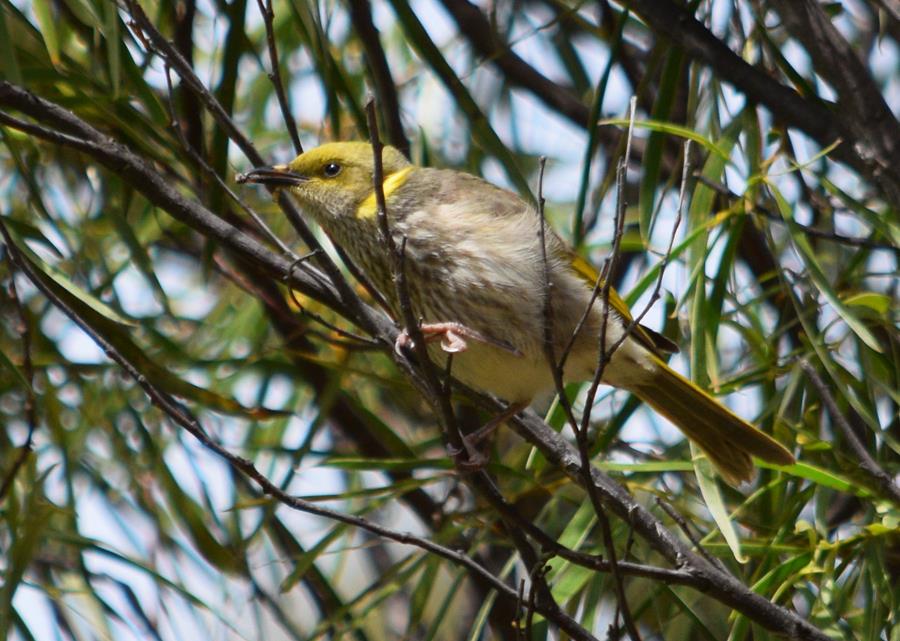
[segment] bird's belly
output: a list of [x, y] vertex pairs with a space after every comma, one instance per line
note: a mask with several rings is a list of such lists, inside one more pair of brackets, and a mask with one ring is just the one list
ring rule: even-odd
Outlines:
[[[470, 338], [466, 351], [452, 354], [451, 375], [466, 385], [514, 403], [527, 403], [555, 389], [554, 375], [544, 353], [516, 355], [498, 347], [473, 342]], [[629, 389], [642, 382], [653, 373], [653, 365], [645, 349], [631, 338], [620, 344], [603, 367], [602, 382], [620, 388]], [[563, 378], [566, 383], [592, 380], [597, 370], [599, 350], [582, 344], [572, 351], [563, 370]], [[429, 354], [433, 361], [442, 368], [446, 367], [448, 355], [436, 341], [429, 346]], [[597, 345], [596, 336], [590, 341]]]
[[[512, 403], [527, 403], [537, 396], [553, 388], [554, 383], [551, 371], [544, 356], [522, 355], [515, 354], [500, 348], [475, 342], [469, 338], [466, 350], [452, 355], [451, 374], [462, 383], [478, 390], [487, 392]], [[429, 345], [429, 354], [434, 362], [442, 367], [446, 367], [448, 356], [436, 342]]]
[[[543, 349], [543, 338], [539, 332], [522, 333], [502, 324], [489, 324], [485, 326], [479, 323], [473, 328], [501, 340], [507, 340], [521, 350], [519, 354], [469, 337], [465, 351], [453, 354], [450, 371], [454, 377], [469, 386], [495, 395], [510, 402], [528, 402], [555, 389], [554, 374]], [[607, 337], [605, 349], [615, 348], [603, 366], [601, 382], [629, 390], [645, 382], [653, 373], [655, 366], [649, 352], [632, 337], [620, 342], [623, 333], [621, 324], [611, 319], [607, 326]], [[600, 364], [599, 354], [601, 346], [598, 327], [602, 318], [598, 313], [573, 342], [561, 374], [565, 383], [592, 380]], [[429, 345], [429, 353], [433, 361], [442, 367], [446, 367], [448, 355], [436, 341]], [[555, 345], [555, 358], [560, 358], [571, 337], [571, 332]]]

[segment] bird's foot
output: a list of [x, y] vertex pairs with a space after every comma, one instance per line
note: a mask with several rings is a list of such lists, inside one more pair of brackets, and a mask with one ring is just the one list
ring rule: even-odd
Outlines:
[[477, 448], [472, 446], [464, 436], [463, 439], [463, 448], [457, 448], [448, 445], [448, 453], [454, 462], [456, 469], [464, 473], [476, 473], [485, 469], [489, 460], [487, 455]]
[[478, 472], [484, 469], [489, 459], [480, 446], [487, 439], [492, 435], [501, 424], [508, 420], [527, 407], [527, 403], [511, 403], [504, 411], [490, 419], [487, 423], [473, 432], [462, 436], [462, 449], [450, 448], [449, 454], [461, 471], [471, 473]]
[[[517, 355], [522, 355], [517, 349], [508, 343], [486, 335], [458, 322], [440, 322], [436, 323], [421, 323], [419, 329], [427, 343], [440, 339], [442, 351], [453, 354], [463, 352], [468, 349], [467, 339], [495, 346]], [[395, 349], [399, 354], [403, 349], [414, 347], [414, 342], [405, 327], [398, 336], [395, 342]]]

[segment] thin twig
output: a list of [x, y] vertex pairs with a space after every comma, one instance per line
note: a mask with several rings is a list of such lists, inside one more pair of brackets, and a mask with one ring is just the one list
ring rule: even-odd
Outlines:
[[[633, 128], [636, 106], [636, 98], [632, 96], [629, 106], [629, 128], [627, 134], [625, 154], [619, 162], [617, 173], [617, 200], [614, 223], [614, 236], [611, 255], [601, 273], [601, 295], [603, 302], [603, 310], [599, 342], [599, 350], [597, 368], [586, 397], [580, 427], [575, 429], [577, 445], [581, 460], [581, 468], [584, 474], [590, 475], [590, 456], [588, 438], [591, 412], [598, 388], [606, 367], [612, 357], [612, 352], [607, 352], [607, 332], [609, 324], [611, 282], [610, 275], [613, 271], [619, 255], [624, 227], [625, 209], [625, 174], [630, 157], [632, 145]], [[610, 523], [601, 499], [593, 484], [586, 476], [585, 481], [587, 492], [595, 511], [609, 561], [614, 585], [616, 589], [618, 603], [626, 629], [633, 641], [640, 641], [641, 638], [627, 602], [623, 579], [618, 568], [617, 557]]]
[[396, 84], [393, 79], [384, 49], [381, 44], [378, 31], [372, 19], [370, 0], [349, 0], [349, 17], [366, 53], [367, 69], [372, 78], [377, 101], [382, 110], [388, 141], [406, 156], [410, 158], [410, 143], [404, 132], [400, 111], [400, 107]]
[[542, 156], [539, 159], [539, 168], [537, 192], [537, 210], [539, 230], [539, 238], [541, 246], [542, 272], [543, 279], [542, 292], [543, 340], [545, 355], [549, 365], [554, 370], [558, 369], [555, 355], [552, 296], [553, 285], [550, 274], [550, 266], [547, 251], [546, 240], [545, 199], [543, 195], [543, 181], [546, 162], [546, 157]]
[[[429, 357], [426, 344], [413, 311], [406, 280], [405, 253], [407, 237], [403, 235], [399, 249], [392, 236], [383, 188], [382, 144], [379, 138], [374, 100], [370, 100], [366, 106], [374, 157], [373, 184], [377, 209], [377, 219], [382, 237], [391, 258], [400, 310], [408, 333], [413, 342], [420, 364], [429, 400], [441, 419], [441, 425], [451, 448], [468, 457], [469, 453], [451, 405], [449, 380], [442, 385], [438, 379]], [[589, 639], [594, 638], [559, 608], [546, 581], [542, 575], [536, 583], [541, 605], [554, 613], [553, 621], [574, 638]], [[511, 526], [508, 531], [514, 545], [525, 563], [533, 564], [537, 557], [521, 530]], [[499, 493], [489, 476], [482, 469], [473, 475], [476, 487], [486, 490], [485, 494], [496, 497]]]
[[[544, 346], [545, 355], [552, 373], [560, 405], [563, 409], [576, 435], [576, 439], [582, 456], [582, 469], [589, 469], [589, 458], [586, 425], [579, 429], [573, 410], [565, 394], [563, 367], [555, 361], [552, 298], [552, 284], [546, 242], [546, 224], [544, 212], [543, 181], [545, 158], [540, 158], [537, 197], [537, 210], [544, 282], [542, 290]], [[601, 501], [588, 483], [588, 492], [602, 531], [605, 549], [609, 558], [610, 571], [616, 586], [617, 599], [630, 635], [634, 641], [640, 641], [641, 637], [638, 632], [626, 600], [624, 586], [616, 561], [616, 555], [609, 522]]]
[[295, 119], [291, 112], [289, 102], [281, 78], [279, 59], [273, 30], [274, 13], [271, 0], [256, 0], [265, 25], [267, 45], [272, 71], [267, 74], [274, 87], [284, 121], [293, 144], [295, 154], [300, 155], [303, 151]]
[[734, 200], [739, 200], [748, 204], [754, 212], [763, 216], [767, 219], [780, 224], [797, 228], [808, 236], [848, 245], [870, 249], [891, 251], [896, 253], [900, 252], [896, 246], [887, 242], [880, 242], [865, 238], [845, 235], [813, 228], [794, 221], [788, 221], [782, 216], [764, 205], [753, 202], [748, 198], [732, 191], [727, 186], [704, 175], [700, 172], [695, 172], [694, 176], [701, 183], [720, 194]]
[[555, 354], [555, 340], [554, 317], [552, 303], [552, 295], [553, 283], [551, 279], [549, 259], [547, 251], [546, 238], [547, 223], [545, 217], [545, 200], [543, 194], [543, 181], [546, 158], [542, 156], [539, 160], [539, 169], [537, 191], [537, 206], [536, 210], [539, 227], [539, 239], [541, 246], [542, 272], [542, 298], [543, 344], [544, 354], [553, 377], [556, 393], [567, 419], [573, 430], [577, 431], [577, 421], [574, 414], [574, 410], [565, 393], [564, 376], [564, 367], [566, 358], [581, 327], [582, 322], [576, 327], [560, 361], [557, 362]]
[[468, 452], [450, 402], [449, 387], [440, 383], [429, 356], [426, 342], [419, 327], [419, 321], [414, 312], [407, 282], [407, 272], [405, 263], [407, 238], [403, 235], [399, 248], [394, 239], [390, 226], [383, 186], [383, 165], [382, 158], [383, 144], [380, 139], [374, 98], [370, 98], [365, 106], [374, 158], [373, 177], [373, 186], [376, 202], [376, 213], [379, 230], [391, 264], [391, 270], [394, 280], [403, 329], [411, 340], [428, 393], [428, 400], [439, 416], [444, 435], [455, 454], [454, 459], [458, 456], [467, 456]]
[[666, 501], [660, 498], [656, 498], [656, 502], [676, 524], [694, 546], [698, 553], [702, 555], [706, 560], [718, 567], [721, 571], [726, 572], [727, 570], [719, 559], [709, 554], [700, 541], [691, 530], [687, 521]]
[[[543, 181], [545, 158], [540, 158], [537, 197], [537, 208], [542, 257], [542, 265], [544, 282], [542, 295], [543, 311], [544, 350], [553, 378], [560, 405], [563, 409], [568, 421], [575, 433], [579, 451], [582, 456], [582, 469], [588, 469], [589, 456], [587, 442], [587, 429], [583, 425], [580, 430], [572, 407], [565, 393], [563, 364], [555, 361], [552, 298], [552, 283], [546, 245], [546, 224], [544, 212]], [[617, 598], [633, 641], [640, 641], [640, 637], [635, 626], [626, 601], [624, 586], [618, 568], [609, 522], [601, 502], [590, 484], [586, 484], [589, 496], [600, 524], [606, 551], [609, 558], [609, 566], [616, 588]], [[573, 342], [580, 328], [580, 322], [572, 337]]]
[[361, 284], [366, 291], [385, 313], [390, 313], [391, 309], [389, 304], [382, 293], [373, 285], [370, 278], [364, 273], [359, 268], [352, 259], [340, 245], [333, 245], [341, 260], [347, 269], [356, 281]]
[[606, 367], [613, 355], [607, 348], [607, 331], [609, 326], [611, 281], [610, 275], [614, 272], [619, 257], [623, 233], [626, 206], [625, 195], [625, 179], [632, 146], [631, 141], [633, 136], [636, 100], [633, 96], [629, 104], [629, 125], [627, 133], [625, 155], [617, 162], [616, 179], [616, 202], [614, 222], [614, 233], [610, 257], [605, 262], [604, 267], [601, 271], [601, 298], [603, 302], [602, 320], [599, 341], [598, 360], [596, 370], [585, 400], [585, 411], [582, 417], [581, 429], [586, 432], [589, 425], [593, 403]]
[[858, 459], [861, 469], [870, 476], [884, 495], [888, 497], [897, 504], [900, 504], [900, 489], [893, 479], [870, 455], [845, 416], [840, 410], [834, 397], [816, 370], [806, 359], [801, 359], [800, 365], [816, 389], [831, 417], [832, 423], [838, 427], [854, 455]]
[[532, 639], [533, 623], [534, 613], [536, 610], [536, 604], [537, 588], [543, 581], [547, 570], [542, 558], [539, 563], [532, 568], [529, 574], [530, 578], [530, 584], [528, 596], [528, 602], [526, 614], [525, 639]]
[[660, 263], [659, 270], [654, 289], [646, 305], [627, 325], [623, 334], [612, 346], [610, 353], [614, 353], [629, 336], [631, 336], [645, 316], [661, 296], [661, 290], [666, 268], [668, 267], [670, 261], [676, 235], [683, 219], [683, 212], [686, 196], [686, 186], [689, 173], [691, 140], [687, 140], [684, 145], [682, 173], [675, 219], [666, 251]]
[[230, 188], [218, 174], [197, 152], [186, 139], [179, 122], [173, 99], [173, 87], [170, 74], [171, 68], [168, 62], [165, 62], [165, 75], [168, 89], [167, 98], [172, 126], [183, 149], [197, 166], [201, 168], [209, 177], [213, 179], [235, 204], [245, 211], [257, 226], [260, 232], [289, 258], [296, 261], [298, 257], [268, 226], [262, 219], [257, 212], [243, 202]]
[[[372, 348], [380, 348], [380, 343], [371, 339], [359, 335], [342, 328], [328, 321], [318, 314], [308, 309], [297, 297], [296, 292], [292, 287], [288, 286], [289, 295], [300, 313], [329, 329], [344, 338], [363, 347]], [[291, 265], [289, 271], [285, 275], [284, 280], [289, 282], [292, 275], [293, 270], [304, 261], [312, 257], [321, 250], [312, 250], [306, 254], [297, 258]], [[328, 342], [333, 342], [330, 338]]]
[[[439, 415], [443, 431], [454, 454], [454, 460], [459, 456], [471, 456], [452, 408], [450, 393], [450, 369], [452, 361], [448, 359], [447, 379], [441, 384], [432, 365], [426, 345], [413, 310], [406, 279], [405, 259], [407, 239], [404, 235], [398, 248], [391, 233], [383, 186], [382, 144], [379, 137], [374, 100], [370, 100], [366, 106], [374, 157], [373, 184], [377, 208], [377, 218], [381, 234], [391, 259], [399, 305], [406, 331], [413, 342], [431, 403]], [[556, 605], [549, 587], [542, 577], [537, 582], [536, 587], [540, 594], [541, 602], [556, 613], [554, 621], [575, 638], [586, 639], [592, 638], [585, 630], [569, 619]], [[520, 530], [513, 527], [507, 529], [515, 547], [526, 563], [533, 563], [536, 555]], [[474, 483], [487, 495], [496, 497], [499, 493], [489, 476], [482, 470], [474, 473]]]

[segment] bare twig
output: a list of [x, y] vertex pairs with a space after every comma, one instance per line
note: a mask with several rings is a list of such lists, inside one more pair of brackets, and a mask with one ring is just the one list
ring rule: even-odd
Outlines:
[[[452, 449], [458, 451], [459, 455], [470, 456], [456, 420], [450, 398], [449, 376], [443, 385], [438, 379], [429, 357], [426, 344], [413, 311], [406, 280], [405, 260], [406, 236], [402, 237], [401, 244], [397, 247], [391, 232], [383, 188], [382, 145], [379, 138], [374, 101], [370, 100], [366, 106], [374, 157], [373, 186], [375, 195], [379, 228], [392, 261], [392, 270], [396, 283], [396, 290], [405, 328], [413, 342], [421, 368], [428, 399], [439, 415], [444, 432]], [[587, 640], [594, 638], [559, 608], [544, 578], [542, 575], [535, 577], [533, 584], [538, 593], [542, 608], [549, 608], [554, 614], [550, 619], [574, 638]], [[537, 557], [521, 530], [511, 526], [508, 531], [514, 545], [525, 563], [532, 567], [537, 561]], [[500, 495], [489, 476], [482, 470], [476, 470], [473, 476], [476, 487], [493, 500]]]
[[[867, 176], [880, 187], [890, 202], [900, 202], [900, 163], [895, 162], [893, 167], [884, 167], [869, 153], [871, 141], [861, 139], [824, 104], [820, 101], [805, 98], [791, 88], [772, 78], [764, 69], [752, 66], [720, 40], [685, 8], [667, 0], [629, 0], [628, 4], [654, 31], [667, 37], [691, 57], [709, 65], [716, 74], [745, 94], [751, 103], [765, 105], [777, 119], [804, 132], [825, 148], [839, 139], [848, 141], [834, 149], [831, 155]], [[780, 2], [781, 7], [793, 5], [792, 0]]]
[[405, 134], [400, 114], [400, 106], [397, 91], [384, 50], [381, 44], [378, 31], [372, 19], [370, 0], [349, 0], [349, 14], [355, 30], [366, 52], [367, 67], [371, 75], [377, 100], [383, 111], [386, 135], [389, 142], [406, 156], [410, 157], [410, 143]]
[[167, 96], [173, 128], [184, 150], [198, 167], [219, 185], [219, 186], [229, 197], [237, 205], [253, 220], [262, 234], [288, 257], [296, 261], [298, 257], [282, 240], [276, 236], [258, 214], [238, 197], [218, 174], [197, 152], [185, 137], [179, 122], [173, 99], [173, 88], [168, 61], [165, 65], [165, 74], [168, 91]]
[[273, 29], [274, 13], [271, 0], [256, 0], [265, 25], [267, 45], [272, 71], [267, 74], [272, 83], [277, 97], [284, 121], [289, 133], [296, 155], [302, 154], [303, 150], [295, 120], [291, 112], [289, 101], [285, 91], [281, 77], [279, 59]]
[[426, 387], [429, 401], [440, 418], [444, 433], [451, 448], [461, 456], [469, 456], [451, 404], [449, 383], [441, 385], [428, 354], [427, 344], [420, 329], [418, 320], [413, 309], [406, 278], [407, 274], [405, 266], [406, 246], [407, 238], [403, 237], [398, 248], [391, 231], [383, 186], [383, 170], [382, 155], [383, 145], [380, 140], [374, 99], [370, 99], [366, 105], [371, 142], [374, 156], [373, 185], [376, 202], [377, 220], [381, 236], [391, 263], [391, 270], [395, 283], [395, 291], [405, 331], [412, 341]]
[[[544, 347], [545, 355], [552, 373], [560, 405], [564, 410], [575, 434], [582, 457], [582, 469], [589, 469], [589, 459], [586, 422], [579, 428], [572, 408], [565, 394], [564, 385], [564, 374], [562, 365], [558, 365], [555, 358], [552, 298], [552, 285], [546, 243], [546, 223], [544, 213], [543, 180], [545, 158], [540, 158], [537, 197], [538, 222], [542, 256], [543, 281], [543, 315]], [[618, 604], [630, 636], [633, 641], [637, 641], [641, 639], [627, 603], [623, 581], [619, 571], [609, 521], [599, 497], [589, 483], [586, 487], [600, 525], [606, 552], [609, 558], [609, 565], [616, 591]]]
[[606, 367], [613, 355], [612, 350], [608, 350], [607, 331], [609, 326], [611, 281], [610, 276], [614, 271], [619, 256], [624, 227], [626, 203], [625, 198], [625, 177], [630, 157], [635, 115], [636, 99], [632, 96], [629, 106], [629, 123], [625, 153], [619, 161], [617, 171], [617, 198], [614, 222], [614, 233], [611, 255], [605, 262], [601, 275], [602, 282], [600, 295], [603, 302], [602, 319], [599, 341], [598, 361], [596, 372], [588, 390], [585, 402], [585, 411], [582, 418], [581, 430], [586, 432], [589, 425], [592, 406]]
[[[380, 343], [369, 338], [354, 333], [340, 327], [328, 321], [318, 314], [310, 310], [297, 298], [295, 290], [289, 286], [288, 289], [290, 297], [301, 314], [315, 321], [359, 347], [374, 348], [380, 348]], [[319, 250], [313, 250], [302, 256], [298, 257], [292, 264], [290, 270], [285, 276], [286, 281], [290, 280], [291, 273], [299, 264], [315, 255]], [[328, 342], [334, 342], [331, 338]]]
[[698, 553], [702, 555], [707, 561], [714, 565], [723, 572], [727, 571], [719, 559], [709, 554], [700, 541], [694, 534], [690, 528], [688, 522], [666, 501], [660, 498], [656, 498], [656, 502], [672, 519], [694, 546]]
[[814, 367], [806, 359], [800, 360], [800, 366], [810, 379], [831, 416], [832, 422], [840, 431], [858, 461], [862, 470], [871, 477], [883, 494], [900, 506], [900, 489], [893, 479], [870, 455], [845, 416], [840, 410], [832, 394]]
[[334, 247], [344, 265], [356, 281], [363, 286], [367, 293], [381, 308], [385, 312], [390, 313], [391, 309], [389, 304], [382, 293], [373, 285], [370, 278], [364, 274], [340, 245], [334, 245]]
[[[576, 440], [581, 459], [581, 466], [584, 474], [589, 476], [590, 462], [588, 435], [591, 413], [597, 390], [607, 365], [613, 354], [606, 351], [607, 331], [609, 325], [611, 284], [610, 279], [619, 255], [624, 228], [625, 208], [624, 182], [631, 151], [631, 144], [636, 104], [636, 98], [632, 97], [629, 104], [630, 122], [627, 138], [625, 155], [620, 162], [617, 189], [618, 200], [615, 217], [615, 231], [611, 255], [602, 274], [601, 296], [603, 300], [603, 314], [600, 333], [599, 345], [598, 366], [586, 397], [580, 429], [576, 430]], [[633, 641], [640, 641], [641, 637], [638, 631], [628, 604], [623, 581], [618, 569], [617, 557], [610, 524], [599, 494], [594, 488], [593, 483], [588, 483], [588, 493], [594, 508], [604, 541], [604, 545], [611, 564], [611, 572], [618, 597], [617, 601], [627, 631]]]
[[516, 637], [516, 641], [525, 641], [525, 639], [529, 638], [525, 633], [520, 621], [522, 616], [522, 612], [524, 597], [525, 579], [520, 579], [518, 588], [516, 610], [516, 618], [513, 624], [515, 628]]
[[682, 173], [676, 212], [676, 217], [674, 222], [666, 251], [661, 261], [654, 289], [647, 303], [639, 314], [635, 315], [628, 324], [624, 333], [613, 346], [611, 350], [612, 353], [631, 335], [655, 303], [660, 299], [662, 285], [666, 269], [671, 259], [671, 255], [677, 233], [683, 218], [683, 210], [685, 202], [687, 179], [689, 174], [691, 141], [687, 140], [684, 145]]
[[867, 238], [848, 236], [834, 232], [816, 229], [793, 221], [786, 221], [784, 217], [764, 205], [750, 201], [747, 197], [734, 192], [725, 185], [706, 176], [699, 172], [695, 172], [692, 176], [700, 182], [718, 193], [731, 199], [746, 202], [753, 211], [774, 222], [784, 225], [789, 225], [798, 229], [808, 236], [831, 241], [838, 243], [870, 249], [891, 251], [896, 253], [900, 251], [895, 245], [887, 242], [882, 243]]
[[528, 603], [526, 615], [525, 638], [530, 639], [534, 637], [532, 635], [534, 614], [536, 610], [536, 602], [537, 588], [544, 580], [544, 576], [546, 573], [546, 567], [542, 558], [539, 563], [534, 566], [529, 574], [531, 582], [528, 597]]

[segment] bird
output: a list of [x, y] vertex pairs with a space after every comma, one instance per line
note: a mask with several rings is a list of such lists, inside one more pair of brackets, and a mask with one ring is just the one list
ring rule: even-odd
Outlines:
[[[777, 465], [794, 464], [794, 457], [784, 446], [740, 417], [666, 363], [665, 354], [678, 348], [654, 331], [634, 322], [627, 305], [611, 287], [608, 296], [596, 296], [600, 275], [553, 231], [533, 205], [515, 194], [467, 172], [413, 165], [396, 147], [381, 147], [382, 188], [389, 231], [396, 245], [403, 243], [403, 267], [410, 302], [432, 359], [443, 366], [452, 353], [451, 373], [462, 384], [495, 395], [519, 409], [555, 389], [554, 375], [546, 354], [547, 337], [557, 357], [569, 348], [562, 374], [565, 382], [593, 380], [601, 351], [616, 346], [603, 369], [601, 382], [632, 393], [671, 422], [702, 450], [723, 478], [733, 486], [755, 478], [752, 456]], [[393, 261], [381, 231], [374, 182], [376, 160], [371, 142], [329, 142], [303, 152], [287, 164], [258, 167], [235, 177], [239, 183], [255, 183], [288, 190], [317, 225], [348, 255], [399, 315], [399, 300], [392, 271]], [[401, 333], [397, 348], [409, 346], [409, 336]]]

